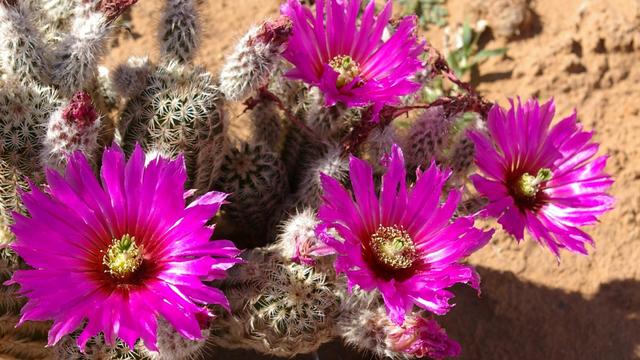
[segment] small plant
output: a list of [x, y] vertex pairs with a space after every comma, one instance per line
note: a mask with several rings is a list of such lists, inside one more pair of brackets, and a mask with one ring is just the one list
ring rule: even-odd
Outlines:
[[447, 23], [448, 11], [446, 7], [446, 0], [399, 0], [400, 5], [401, 5], [406, 13], [416, 14], [419, 19], [419, 23], [422, 28], [426, 29], [431, 25], [435, 25], [439, 27], [444, 27]]
[[470, 24], [466, 22], [455, 30], [452, 35], [448, 29], [445, 30], [445, 53], [448, 64], [455, 73], [457, 77], [462, 78], [475, 67], [492, 57], [501, 56], [507, 52], [507, 48], [485, 49], [480, 49], [478, 44], [481, 36], [486, 28], [486, 22], [480, 20], [473, 29]]

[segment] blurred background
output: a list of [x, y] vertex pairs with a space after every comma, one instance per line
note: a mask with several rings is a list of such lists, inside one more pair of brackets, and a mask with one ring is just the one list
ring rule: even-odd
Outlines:
[[[640, 359], [640, 171], [640, 0], [394, 0], [394, 12], [399, 16], [413, 12], [419, 14], [422, 33], [429, 43], [447, 54], [458, 74], [475, 86], [488, 100], [506, 104], [509, 97], [556, 99], [558, 121], [576, 108], [584, 128], [595, 131], [595, 140], [601, 143], [601, 152], [611, 155], [607, 169], [617, 181], [611, 190], [617, 201], [615, 210], [605, 215], [598, 226], [588, 230], [595, 238], [596, 246], [588, 257], [564, 253], [560, 264], [553, 255], [530, 240], [518, 244], [501, 231], [482, 251], [470, 258], [482, 277], [482, 295], [463, 287], [456, 289], [456, 308], [440, 320], [451, 336], [463, 345], [462, 359]], [[235, 42], [252, 25], [278, 14], [279, 0], [207, 0], [200, 3], [204, 33], [197, 62], [216, 75]], [[105, 64], [110, 68], [134, 55], [158, 55], [154, 40], [163, 2], [146, 0], [134, 6], [128, 21], [129, 31], [121, 31]], [[318, 354], [320, 359], [358, 359], [371, 357], [354, 354], [336, 344], [327, 344]], [[243, 137], [242, 106], [231, 111], [232, 133]], [[220, 359], [258, 358], [245, 353], [219, 354]], [[465, 27], [473, 36], [464, 41], [460, 35]], [[433, 95], [442, 90], [434, 83]]]

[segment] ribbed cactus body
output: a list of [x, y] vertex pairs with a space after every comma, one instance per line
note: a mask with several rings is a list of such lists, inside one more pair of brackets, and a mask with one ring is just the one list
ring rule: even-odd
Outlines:
[[23, 210], [18, 195], [18, 191], [27, 189], [26, 178], [37, 183], [42, 177], [42, 173], [39, 159], [43, 146], [42, 142], [45, 136], [47, 119], [61, 104], [55, 90], [32, 83], [0, 82], [0, 205], [0, 220], [4, 226], [11, 224], [11, 212]]
[[260, 101], [251, 109], [249, 126], [251, 142], [261, 142], [267, 145], [272, 151], [278, 151], [282, 145], [282, 141], [284, 138], [283, 123], [282, 116], [277, 105], [273, 102], [265, 99], [265, 100]]
[[[17, 325], [20, 319], [20, 310], [25, 303], [24, 298], [17, 296], [18, 285], [5, 285], [0, 288], [0, 358], [32, 360], [38, 360], [47, 358], [50, 354], [50, 350], [45, 348], [47, 336], [50, 324], [46, 322], [36, 322], [28, 321], [18, 326]], [[4, 283], [10, 279], [14, 271], [23, 266], [15, 253], [9, 249], [5, 248], [0, 250], [0, 283]]]
[[451, 168], [453, 174], [452, 178], [457, 184], [461, 184], [465, 182], [473, 167], [475, 154], [475, 147], [473, 142], [464, 134], [460, 134], [454, 143], [449, 156], [446, 162], [447, 166]]
[[88, 87], [98, 74], [98, 64], [106, 52], [108, 40], [112, 30], [109, 20], [102, 12], [90, 10], [90, 4], [86, 4], [77, 8], [68, 33], [55, 47], [53, 53], [52, 72], [52, 79], [63, 95], [70, 96], [76, 91]]
[[317, 88], [312, 88], [309, 92], [305, 100], [307, 109], [306, 114], [304, 119], [306, 124], [319, 136], [325, 139], [332, 139], [336, 141], [340, 140], [343, 136], [347, 134], [351, 127], [361, 119], [359, 111], [352, 109], [348, 109], [343, 105], [338, 103], [335, 106], [327, 107], [323, 96]]
[[199, 358], [204, 352], [207, 345], [207, 339], [209, 335], [208, 329], [202, 331], [203, 339], [199, 340], [190, 340], [185, 338], [174, 330], [172, 326], [164, 320], [158, 321], [157, 336], [157, 343], [158, 351], [150, 351], [143, 347], [140, 352], [146, 358], [153, 360], [190, 360]]
[[173, 60], [183, 63], [192, 61], [194, 57], [200, 41], [200, 25], [194, 0], [167, 0], [165, 4], [165, 8], [160, 24], [160, 47], [161, 55], [168, 60]]
[[363, 155], [373, 166], [376, 173], [380, 175], [385, 172], [384, 161], [385, 159], [391, 152], [392, 145], [398, 143], [398, 136], [395, 127], [391, 124], [384, 127], [378, 127], [371, 131], [368, 138], [365, 142], [363, 148]]
[[47, 82], [49, 78], [50, 67], [48, 50], [36, 25], [32, 21], [32, 13], [27, 3], [19, 1], [14, 5], [0, 4], [0, 72], [15, 79]]
[[442, 161], [448, 142], [453, 123], [445, 115], [442, 107], [436, 107], [425, 110], [420, 116], [412, 125], [408, 132], [403, 148], [405, 151], [406, 162], [408, 167], [413, 170], [417, 167], [424, 167], [429, 165], [433, 161]]
[[[184, 153], [189, 179], [188, 187], [196, 177], [196, 167], [206, 171], [210, 175], [216, 172], [222, 159], [221, 153], [224, 145], [224, 121], [220, 94], [209, 73], [198, 67], [193, 68], [173, 62], [159, 66], [147, 77], [145, 89], [139, 94], [129, 99], [122, 112], [119, 125], [124, 150], [129, 153], [133, 150], [136, 143], [140, 143], [144, 150], [174, 157]], [[202, 180], [196, 182], [200, 185], [206, 182]]]
[[348, 157], [343, 153], [342, 148], [339, 144], [331, 143], [325, 143], [323, 147], [315, 156], [312, 160], [299, 164], [303, 169], [300, 176], [296, 191], [292, 198], [293, 202], [289, 209], [318, 208], [323, 192], [321, 182], [321, 173], [344, 182], [348, 180]]
[[230, 193], [229, 203], [223, 209], [226, 218], [232, 220], [235, 228], [249, 230], [257, 237], [253, 239], [245, 239], [251, 243], [244, 245], [253, 246], [265, 242], [264, 238], [271, 229], [269, 227], [273, 225], [273, 219], [278, 219], [284, 197], [288, 190], [288, 182], [284, 165], [281, 160], [279, 154], [273, 151], [265, 143], [246, 143], [242, 142], [236, 147], [230, 147], [226, 153], [220, 171], [220, 177], [215, 188], [220, 191]]
[[54, 44], [61, 40], [64, 34], [68, 32], [74, 14], [74, 10], [77, 2], [73, 0], [25, 0], [29, 7], [33, 13], [35, 21], [41, 32], [45, 43], [50, 44]]
[[75, 337], [76, 336], [64, 336], [52, 349], [54, 360], [94, 360], [98, 359], [103, 360], [146, 360], [151, 358], [144, 356], [138, 349], [128, 349], [122, 342], [118, 340], [115, 346], [109, 346], [105, 345], [102, 334], [89, 340], [85, 347], [84, 353], [79, 350]]
[[154, 68], [148, 57], [130, 57], [127, 62], [119, 65], [110, 73], [111, 82], [115, 91], [123, 97], [130, 98], [139, 95], [144, 91], [150, 76]]
[[215, 319], [212, 324], [211, 342], [221, 347], [251, 349], [267, 354], [286, 357], [314, 351], [322, 344], [333, 338], [334, 320], [339, 309], [338, 287], [344, 285], [336, 283], [334, 272], [323, 273], [311, 267], [288, 262], [273, 254], [260, 250], [254, 250], [246, 254], [248, 262], [234, 271], [236, 275], [231, 274], [226, 292], [232, 306], [232, 314]]
[[16, 327], [19, 316], [11, 315], [2, 315], [0, 318], [0, 358], [5, 359], [30, 360], [43, 360], [51, 358], [51, 350], [45, 347], [46, 343], [47, 334], [50, 324], [46, 323], [27, 323], [20, 326]]

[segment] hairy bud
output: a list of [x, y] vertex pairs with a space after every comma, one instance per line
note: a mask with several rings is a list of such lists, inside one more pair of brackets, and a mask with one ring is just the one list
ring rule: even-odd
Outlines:
[[45, 138], [43, 152], [41, 153], [43, 165], [61, 170], [65, 167], [67, 159], [72, 153], [79, 150], [91, 159], [98, 147], [97, 139], [100, 126], [97, 113], [90, 97], [87, 93], [82, 91], [75, 93], [69, 104], [63, 108], [58, 110], [51, 115], [47, 128], [47, 133]]
[[103, 13], [109, 23], [113, 22], [115, 20], [123, 13], [139, 0], [100, 0], [97, 5], [96, 9]]
[[319, 222], [316, 217], [313, 210], [307, 208], [296, 214], [290, 216], [284, 223], [279, 234], [276, 242], [272, 247], [277, 251], [285, 258], [297, 263], [311, 266], [315, 264], [315, 257], [331, 255], [334, 251], [322, 243], [315, 235], [315, 229]]
[[270, 76], [280, 60], [280, 55], [291, 32], [291, 23], [287, 18], [282, 17], [274, 21], [269, 21], [257, 28], [252, 28], [237, 44], [234, 51], [228, 58], [222, 70], [220, 77], [220, 84], [221, 90], [228, 99], [236, 101], [247, 97], [257, 89], [266, 85]]

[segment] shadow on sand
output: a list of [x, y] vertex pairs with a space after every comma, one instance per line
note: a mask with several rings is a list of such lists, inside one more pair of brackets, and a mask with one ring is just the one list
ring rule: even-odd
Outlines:
[[[587, 299], [582, 294], [549, 288], [518, 279], [514, 274], [479, 267], [483, 292], [479, 298], [471, 288], [460, 286], [454, 289], [457, 295], [455, 299], [456, 307], [446, 316], [439, 319], [450, 335], [463, 345], [463, 353], [460, 359], [477, 360], [572, 360], [605, 359], [617, 360], [640, 359], [640, 282], [628, 280], [613, 281], [602, 285], [594, 296]], [[318, 353], [320, 360], [348, 360], [371, 359], [369, 355], [360, 355], [345, 349], [338, 343], [330, 343], [322, 347]], [[231, 360], [255, 360], [271, 358], [245, 352], [232, 352], [223, 358]], [[316, 359], [309, 355], [294, 358], [298, 360]]]

